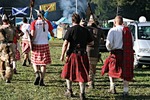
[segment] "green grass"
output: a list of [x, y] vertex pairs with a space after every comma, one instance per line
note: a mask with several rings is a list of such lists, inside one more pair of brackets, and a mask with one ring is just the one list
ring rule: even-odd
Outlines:
[[[61, 71], [63, 67], [63, 63], [59, 60], [61, 52], [61, 48], [63, 40], [61, 40], [55, 39], [54, 41], [50, 41], [50, 48], [52, 60], [52, 64], [47, 66], [47, 70], [45, 78], [45, 82], [46, 86], [45, 87], [35, 86], [33, 84], [34, 78], [35, 78], [33, 69], [30, 65], [30, 67], [25, 67], [21, 66], [21, 61], [17, 61], [17, 70], [18, 74], [14, 75], [11, 83], [10, 84], [6, 84], [3, 80], [0, 80], [0, 85], [1, 83], [0, 90], [0, 100], [79, 100], [79, 95], [78, 97], [79, 92], [79, 88], [78, 83], [73, 83], [73, 91], [76, 96], [73, 98], [67, 99], [64, 95], [64, 93], [66, 89], [66, 85], [65, 80], [60, 78]], [[135, 69], [134, 71], [135, 75], [134, 79], [137, 81], [130, 83], [130, 96], [127, 98], [123, 98], [122, 95], [122, 81], [120, 80], [116, 80], [117, 88], [116, 87], [118, 94], [108, 94], [107, 91], [109, 88], [109, 80], [107, 75], [101, 76], [100, 73], [102, 63], [99, 62], [97, 65], [96, 80], [95, 85], [95, 89], [92, 90], [86, 89], [86, 95], [88, 99], [89, 100], [150, 100], [150, 69]], [[108, 53], [102, 53], [102, 59], [104, 60], [108, 55]]]

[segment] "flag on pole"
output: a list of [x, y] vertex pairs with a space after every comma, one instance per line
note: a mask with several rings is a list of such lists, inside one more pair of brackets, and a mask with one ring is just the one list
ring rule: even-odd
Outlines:
[[54, 2], [52, 3], [40, 5], [40, 10], [48, 11], [46, 10], [50, 11], [49, 12], [57, 10], [56, 9], [56, 2]]
[[22, 16], [30, 14], [29, 13], [29, 7], [20, 8], [16, 8], [12, 7], [12, 15], [17, 16]]
[[0, 7], [0, 15], [2, 15], [4, 11], [3, 7]]

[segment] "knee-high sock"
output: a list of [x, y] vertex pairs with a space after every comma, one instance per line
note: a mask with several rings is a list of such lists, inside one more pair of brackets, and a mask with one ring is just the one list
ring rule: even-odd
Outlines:
[[72, 88], [72, 82], [70, 80], [66, 79], [67, 89], [71, 90]]
[[17, 68], [16, 67], [16, 61], [13, 61], [13, 69]]
[[80, 89], [80, 93], [85, 93], [85, 83], [81, 82], [79, 82]]
[[129, 88], [129, 82], [125, 80], [124, 79], [123, 84], [124, 85], [123, 90], [124, 92], [128, 92]]
[[115, 85], [114, 80], [113, 78], [109, 76], [110, 84], [110, 89], [113, 89]]

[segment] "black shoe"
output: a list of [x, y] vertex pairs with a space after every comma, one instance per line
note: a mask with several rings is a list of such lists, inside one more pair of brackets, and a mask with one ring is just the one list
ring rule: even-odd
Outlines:
[[22, 65], [23, 66], [27, 66], [24, 62]]
[[34, 85], [39, 85], [40, 77], [39, 72], [36, 72], [36, 78], [34, 82]]
[[6, 83], [11, 83], [11, 81], [10, 80], [6, 80]]
[[29, 66], [31, 64], [31, 60], [29, 58], [28, 60]]
[[123, 97], [128, 97], [129, 96], [128, 92], [123, 92]]
[[80, 100], [86, 100], [85, 95], [85, 93], [80, 93]]
[[72, 89], [67, 89], [66, 93], [65, 91], [65, 96], [71, 98], [69, 97], [73, 97], [73, 94]]
[[39, 86], [40, 85], [41, 86], [45, 86], [43, 79], [41, 79], [40, 82]]
[[16, 67], [15, 69], [12, 70], [14, 70], [14, 74], [18, 74], [17, 73]]
[[24, 60], [22, 66], [28, 66], [26, 64], [26, 60]]

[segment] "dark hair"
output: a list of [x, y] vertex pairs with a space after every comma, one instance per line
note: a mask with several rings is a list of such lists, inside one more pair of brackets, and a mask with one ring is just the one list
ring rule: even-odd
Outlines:
[[23, 22], [26, 23], [27, 23], [27, 21], [26, 17], [23, 17]]
[[72, 22], [79, 24], [81, 19], [80, 18], [79, 14], [74, 13], [72, 16]]

